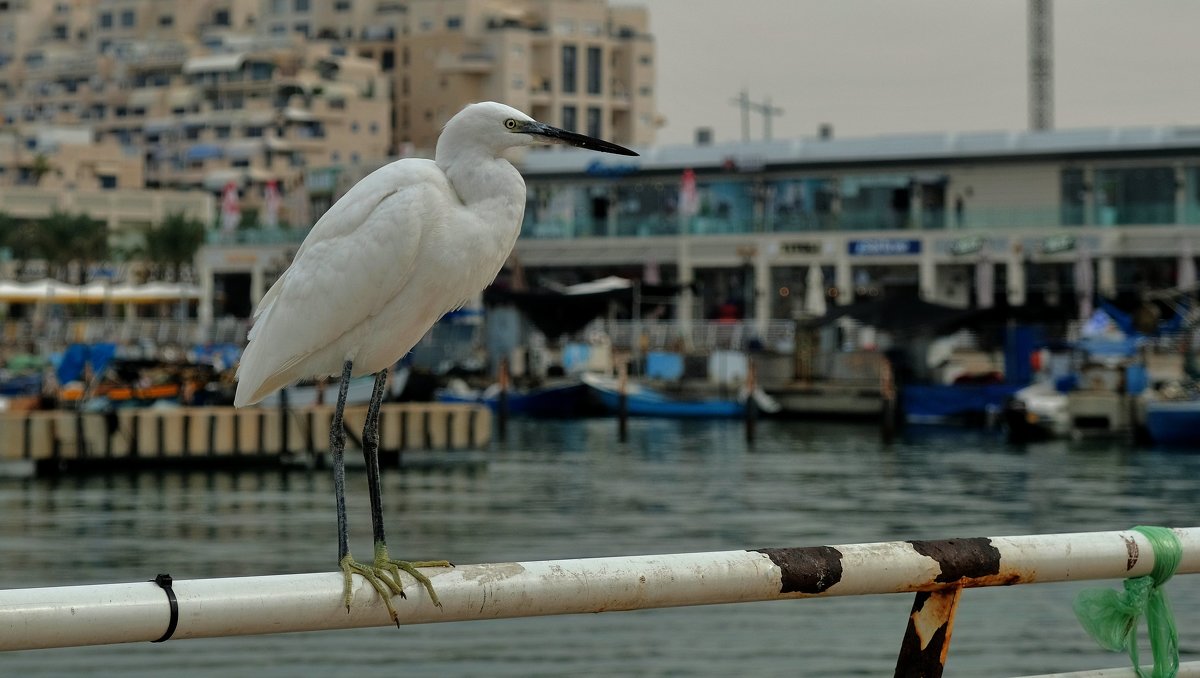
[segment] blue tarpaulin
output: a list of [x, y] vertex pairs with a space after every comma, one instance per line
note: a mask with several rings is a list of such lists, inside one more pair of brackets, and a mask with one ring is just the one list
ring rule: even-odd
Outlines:
[[82, 379], [85, 364], [90, 364], [93, 375], [103, 372], [114, 357], [116, 350], [116, 343], [102, 343], [93, 345], [81, 344], [71, 344], [64, 352], [56, 370], [56, 376], [60, 384]]
[[185, 153], [185, 160], [190, 161], [222, 157], [223, 149], [219, 146], [214, 144], [195, 144], [187, 149]]
[[646, 357], [645, 375], [650, 378], [674, 381], [681, 379], [684, 372], [684, 360], [682, 355], [676, 353], [660, 352], [649, 352]]

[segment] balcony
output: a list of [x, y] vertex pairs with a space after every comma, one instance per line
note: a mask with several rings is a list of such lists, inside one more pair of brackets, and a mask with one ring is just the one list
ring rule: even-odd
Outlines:
[[459, 54], [440, 53], [436, 61], [436, 67], [439, 72], [444, 73], [485, 74], [489, 73], [495, 68], [495, 58], [492, 54], [485, 52], [470, 52]]

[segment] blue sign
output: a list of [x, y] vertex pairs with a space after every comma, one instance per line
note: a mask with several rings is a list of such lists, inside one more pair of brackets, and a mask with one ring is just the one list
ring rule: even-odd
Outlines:
[[872, 238], [874, 239], [849, 240], [848, 247], [849, 254], [853, 256], [890, 256], [916, 254], [921, 252], [921, 240], [917, 239], [887, 238]]
[[637, 164], [630, 163], [624, 164], [607, 164], [599, 160], [593, 160], [585, 167], [585, 173], [590, 176], [611, 177], [620, 177], [629, 175], [638, 172], [640, 168]]

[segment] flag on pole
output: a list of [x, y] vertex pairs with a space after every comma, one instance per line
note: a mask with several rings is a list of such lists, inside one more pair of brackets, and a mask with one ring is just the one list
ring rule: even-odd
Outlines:
[[279, 211], [281, 204], [281, 198], [277, 180], [273, 179], [267, 181], [264, 187], [264, 216], [263, 223], [266, 228], [274, 228], [278, 226]]
[[222, 230], [227, 233], [235, 231], [240, 223], [241, 214], [237, 184], [231, 180], [226, 185], [223, 191], [221, 203], [222, 225]]

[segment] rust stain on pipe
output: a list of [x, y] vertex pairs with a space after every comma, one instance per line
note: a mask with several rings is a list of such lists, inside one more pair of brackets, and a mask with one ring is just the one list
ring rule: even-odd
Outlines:
[[1126, 547], [1128, 556], [1127, 561], [1127, 571], [1132, 570], [1138, 562], [1140, 554], [1138, 545], [1132, 537], [1122, 536], [1124, 542]]
[[842, 564], [842, 554], [837, 549], [827, 546], [814, 546], [816, 547], [755, 549], [755, 552], [764, 553], [781, 571], [781, 586], [780, 593], [798, 592], [812, 594], [822, 593], [841, 581], [843, 571]]
[[[938, 562], [941, 571], [934, 581], [938, 583], [954, 583], [966, 580], [980, 580], [1001, 575], [1001, 556], [999, 550], [994, 547], [989, 538], [962, 538], [954, 539], [926, 541], [916, 540], [908, 542], [917, 552]], [[1007, 583], [1017, 583], [1004, 579]]]

